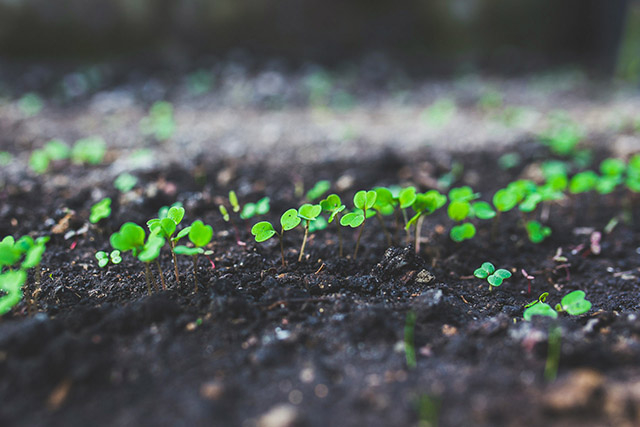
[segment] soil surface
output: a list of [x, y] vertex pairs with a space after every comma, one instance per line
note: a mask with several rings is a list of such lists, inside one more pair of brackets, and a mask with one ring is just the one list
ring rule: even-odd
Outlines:
[[[258, 220], [237, 221], [236, 230], [223, 221], [216, 206], [232, 188], [244, 203], [269, 195], [272, 211], [264, 217], [276, 222], [280, 213], [303, 202], [295, 187], [310, 188], [319, 178], [332, 181], [332, 190], [349, 202], [356, 191], [382, 185], [415, 184], [422, 190], [434, 188], [455, 162], [464, 165], [453, 186], [470, 185], [486, 199], [514, 179], [528, 177], [550, 153], [531, 134], [544, 123], [505, 128], [492, 136], [472, 131], [490, 128], [489, 115], [474, 103], [461, 109], [444, 130], [423, 128], [437, 144], [415, 135], [403, 146], [406, 129], [395, 136], [399, 149], [387, 139], [406, 122], [425, 108], [424, 101], [395, 104], [380, 90], [347, 112], [299, 104], [293, 94], [280, 110], [249, 102], [236, 108], [225, 103], [223, 85], [201, 98], [173, 93], [178, 130], [172, 139], [161, 144], [139, 134], [138, 121], [145, 113], [145, 98], [122, 100], [147, 89], [135, 83], [112, 86], [68, 104], [49, 97], [40, 116], [22, 118], [13, 99], [0, 106], [0, 149], [15, 154], [15, 162], [3, 169], [0, 216], [0, 235], [51, 235], [41, 267], [41, 283], [30, 273], [26, 299], [0, 320], [0, 425], [239, 426], [491, 426], [553, 425], [570, 426], [639, 425], [640, 421], [640, 215], [636, 199], [631, 223], [622, 222], [603, 236], [598, 256], [589, 251], [589, 237], [617, 217], [630, 195], [623, 191], [607, 196], [573, 196], [551, 207], [548, 223], [554, 234], [540, 245], [528, 242], [518, 211], [503, 215], [493, 241], [491, 221], [477, 221], [478, 236], [463, 243], [453, 243], [448, 234], [452, 224], [442, 209], [425, 220], [421, 253], [417, 254], [398, 230], [390, 248], [375, 221], [367, 221], [358, 258], [351, 259], [357, 233], [343, 228], [346, 257], [339, 257], [335, 226], [313, 233], [301, 262], [297, 261], [302, 231], [285, 232], [286, 267], [281, 266], [278, 242], [255, 243], [248, 229]], [[143, 266], [127, 254], [121, 264], [98, 268], [94, 252], [109, 249], [109, 236], [128, 220], [141, 224], [175, 201], [184, 203], [187, 223], [199, 218], [215, 228], [211, 259], [200, 258], [195, 281], [190, 258], [179, 258], [180, 284], [175, 281], [170, 253], [164, 249], [160, 261], [169, 289], [147, 295]], [[621, 110], [639, 101], [631, 95], [599, 103], [586, 102], [591, 84], [568, 90], [577, 97], [566, 102], [571, 115], [584, 119], [588, 134], [584, 146], [594, 149], [594, 165], [609, 155], [638, 149], [637, 134], [622, 125], [612, 131], [603, 115], [612, 104]], [[76, 138], [89, 133], [103, 135], [110, 146], [103, 166], [80, 166], [57, 162], [42, 176], [25, 169], [29, 151], [53, 136]], [[547, 291], [552, 305], [576, 288], [584, 290], [594, 307], [585, 315], [522, 321], [523, 306]], [[514, 276], [494, 290], [472, 273], [485, 260], [512, 271]], [[361, 124], [359, 136], [333, 140], [309, 122], [310, 116], [332, 121], [324, 129], [336, 131], [335, 120]], [[558, 377], [554, 382], [544, 379], [551, 330], [561, 335]], [[114, 200], [112, 217], [87, 227], [90, 206], [107, 195]], [[133, 171], [139, 181], [133, 191], [122, 194], [112, 186], [113, 178], [123, 170]], [[520, 81], [500, 82], [507, 99], [533, 92]], [[132, 165], [130, 153], [141, 146], [152, 149], [152, 162]], [[508, 170], [496, 167], [496, 159], [506, 152], [519, 154], [521, 162]], [[525, 96], [541, 112], [558, 94], [549, 93], [538, 104]], [[416, 365], [407, 364], [407, 343], [414, 342]], [[457, 132], [482, 142], [468, 148], [456, 136]], [[413, 340], [405, 338], [411, 316], [415, 315]], [[260, 129], [256, 141], [272, 141], [272, 145], [255, 144], [250, 130]], [[521, 269], [535, 276], [530, 291]], [[464, 106], [462, 91], [447, 94]], [[380, 126], [388, 135], [378, 135], [368, 124]], [[111, 110], [95, 113], [109, 102], [116, 102]], [[438, 93], [438, 82], [422, 85]], [[292, 78], [294, 93], [303, 84]], [[560, 250], [566, 261], [553, 260]]]

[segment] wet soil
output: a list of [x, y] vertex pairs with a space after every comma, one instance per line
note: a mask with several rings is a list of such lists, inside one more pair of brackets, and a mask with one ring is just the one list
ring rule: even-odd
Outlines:
[[[0, 425], [239, 426], [396, 426], [529, 425], [638, 425], [640, 416], [640, 215], [636, 210], [633, 224], [621, 223], [603, 237], [599, 256], [588, 251], [591, 231], [600, 231], [619, 214], [627, 193], [595, 198], [573, 197], [551, 207], [549, 219], [554, 234], [541, 244], [530, 244], [521, 226], [522, 216], [514, 210], [501, 217], [497, 239], [491, 240], [491, 221], [479, 221], [477, 238], [457, 245], [447, 236], [451, 223], [441, 211], [425, 220], [421, 253], [406, 245], [402, 231], [394, 232], [394, 245], [389, 247], [374, 221], [367, 222], [358, 259], [351, 259], [356, 233], [343, 229], [346, 257], [339, 257], [335, 227], [312, 234], [303, 261], [297, 261], [302, 235], [298, 230], [285, 234], [286, 266], [281, 266], [278, 242], [254, 243], [248, 229], [255, 221], [237, 221], [236, 231], [221, 219], [216, 206], [230, 189], [236, 189], [244, 202], [270, 195], [272, 210], [265, 218], [276, 221], [279, 213], [304, 201], [294, 193], [297, 182], [308, 188], [319, 179], [329, 179], [346, 201], [359, 189], [411, 182], [426, 190], [449, 170], [451, 158], [464, 164], [464, 172], [455, 185], [471, 185], [486, 198], [549, 154], [534, 141], [524, 140], [507, 150], [519, 152], [524, 163], [507, 171], [495, 167], [496, 151], [453, 152], [423, 148], [410, 154], [374, 153], [360, 158], [272, 167], [250, 159], [200, 159], [194, 166], [175, 163], [140, 173], [137, 188], [122, 195], [109, 184], [82, 186], [86, 168], [61, 164], [45, 175], [8, 179], [1, 194], [0, 235], [52, 235], [43, 260], [40, 285], [32, 273], [26, 292], [33, 304], [22, 303], [0, 321]], [[175, 282], [170, 254], [164, 250], [161, 263], [169, 289], [147, 296], [143, 266], [127, 255], [121, 264], [99, 269], [93, 254], [109, 248], [108, 238], [124, 221], [144, 222], [174, 200], [184, 203], [187, 223], [200, 218], [214, 227], [213, 256], [199, 260], [196, 284], [190, 258], [179, 259], [180, 283]], [[523, 306], [545, 291], [553, 305], [575, 288], [584, 290], [594, 307], [584, 316], [522, 321]], [[494, 290], [471, 274], [484, 260], [513, 271], [513, 277]], [[550, 329], [559, 328], [561, 339], [558, 380], [549, 382], [544, 376]], [[83, 231], [92, 204], [106, 195], [114, 199], [112, 217]], [[405, 340], [408, 312], [416, 315], [413, 339]], [[407, 363], [405, 345], [414, 341], [416, 366]], [[529, 293], [521, 268], [535, 276]], [[597, 158], [607, 155], [607, 140], [602, 143]], [[567, 262], [553, 261], [559, 249]]]

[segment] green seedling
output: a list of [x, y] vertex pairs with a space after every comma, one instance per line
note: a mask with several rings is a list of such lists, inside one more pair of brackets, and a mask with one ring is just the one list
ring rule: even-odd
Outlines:
[[316, 182], [314, 186], [308, 191], [306, 195], [306, 199], [312, 202], [318, 199], [324, 195], [330, 189], [331, 185], [330, 181], [325, 180], [321, 180]]
[[625, 182], [626, 187], [632, 192], [636, 193], [640, 192], [640, 154], [636, 154], [630, 158], [627, 167], [627, 174]]
[[399, 192], [397, 198], [395, 196], [394, 199], [401, 210], [404, 222], [404, 226], [406, 231], [406, 239], [407, 245], [410, 241], [411, 237], [409, 229], [407, 226], [408, 220], [406, 209], [412, 206], [416, 199], [417, 195], [416, 188], [412, 186], [403, 188]]
[[23, 295], [22, 289], [26, 281], [27, 276], [25, 270], [14, 270], [12, 271], [8, 271], [0, 274], [0, 291], [4, 291], [5, 295], [0, 297], [0, 316], [5, 314], [22, 299]]
[[96, 252], [95, 257], [98, 261], [99, 267], [103, 268], [107, 266], [110, 262], [113, 264], [119, 264], [122, 260], [120, 251], [116, 249], [108, 253], [104, 251], [100, 251]]
[[531, 221], [527, 221], [525, 225], [528, 236], [530, 241], [534, 243], [541, 243], [545, 239], [551, 235], [551, 228], [547, 226], [543, 226], [540, 222], [533, 220]]
[[309, 231], [309, 227], [311, 222], [316, 220], [322, 211], [321, 205], [303, 204], [298, 210], [298, 215], [301, 219], [305, 221], [304, 229], [305, 229], [303, 240], [298, 258], [298, 262], [301, 262], [303, 257], [305, 247]]
[[0, 166], [4, 167], [10, 165], [13, 161], [13, 155], [10, 153], [6, 151], [0, 151]]
[[541, 137], [542, 143], [548, 146], [553, 153], [562, 156], [566, 156], [574, 154], [577, 146], [583, 137], [583, 131], [577, 124], [570, 120], [564, 113], [563, 115], [554, 117], [551, 126]]
[[241, 207], [238, 201], [237, 195], [235, 191], [231, 190], [228, 196], [229, 202], [232, 208], [233, 212], [237, 213], [241, 211]]
[[59, 161], [69, 159], [71, 154], [71, 150], [68, 144], [61, 140], [57, 139], [52, 139], [46, 143], [43, 149], [51, 161]]
[[270, 197], [264, 197], [255, 203], [248, 203], [244, 205], [241, 211], [240, 216], [243, 220], [250, 219], [257, 215], [263, 215], [267, 214], [270, 210]]
[[179, 272], [175, 249], [179, 240], [188, 235], [190, 231], [190, 227], [187, 227], [175, 234], [177, 227], [181, 222], [184, 217], [185, 211], [183, 207], [174, 205], [169, 208], [165, 212], [164, 208], [160, 210], [158, 218], [147, 221], [147, 225], [150, 231], [156, 233], [165, 239], [169, 244], [170, 249], [174, 266], [174, 273], [176, 278], [176, 282], [180, 284]]
[[41, 97], [35, 93], [31, 92], [24, 95], [19, 99], [18, 103], [18, 107], [24, 116], [28, 117], [32, 117], [38, 115], [44, 106], [44, 103]]
[[450, 171], [442, 175], [438, 180], [438, 188], [450, 188], [462, 175], [464, 171], [464, 165], [457, 161], [453, 161], [451, 167]]
[[554, 319], [558, 317], [557, 313], [550, 305], [545, 302], [548, 296], [548, 292], [543, 292], [537, 300], [531, 302], [525, 306], [525, 310], [523, 314], [524, 321], [530, 321], [535, 316], [549, 317]]
[[421, 114], [421, 118], [429, 125], [433, 127], [442, 127], [449, 123], [450, 121], [456, 113], [457, 108], [454, 100], [449, 98], [441, 98], [437, 100]]
[[345, 210], [346, 206], [342, 204], [341, 200], [339, 196], [335, 194], [331, 194], [325, 199], [320, 202], [320, 205], [323, 211], [329, 214], [328, 224], [329, 223], [335, 222], [338, 231], [339, 247], [339, 256], [342, 257], [343, 255], [343, 247], [342, 232], [341, 228], [339, 224], [340, 218], [340, 214]]
[[[447, 211], [449, 218], [457, 222], [463, 221], [474, 213], [471, 201], [479, 197], [479, 193], [474, 193], [470, 187], [465, 186], [463, 187], [454, 188], [449, 191], [449, 198], [450, 202]], [[450, 238], [456, 242], [460, 242], [464, 240], [473, 238], [476, 234], [476, 230], [474, 225], [470, 223], [464, 223], [452, 227], [450, 234]]]
[[125, 193], [131, 191], [135, 187], [138, 182], [138, 178], [131, 174], [126, 172], [124, 172], [117, 177], [114, 182], [114, 187], [120, 191], [121, 193]]
[[591, 171], [585, 171], [577, 174], [572, 177], [569, 183], [569, 192], [572, 194], [577, 194], [589, 192], [595, 188], [598, 182], [598, 176], [595, 172]]
[[496, 211], [492, 208], [491, 204], [484, 201], [478, 201], [471, 204], [471, 215], [477, 218], [485, 220], [494, 218], [496, 215]]
[[148, 135], [153, 135], [156, 140], [161, 141], [165, 141], [172, 137], [176, 127], [174, 119], [174, 109], [172, 103], [165, 101], [157, 101], [151, 107], [148, 116], [143, 118], [140, 123], [140, 128], [143, 134]]
[[161, 248], [165, 244], [164, 238], [152, 232], [145, 241], [146, 234], [143, 228], [136, 224], [131, 222], [127, 222], [121, 226], [119, 231], [111, 235], [110, 240], [111, 246], [123, 253], [129, 251], [145, 265], [145, 277], [148, 293], [152, 293], [151, 281], [154, 285], [157, 291], [157, 283], [149, 265], [154, 260], [159, 271], [161, 278], [162, 287], [166, 290], [166, 285], [161, 267], [158, 258], [160, 254]]
[[262, 221], [257, 223], [252, 227], [251, 232], [254, 235], [256, 242], [263, 242], [269, 239], [275, 235], [277, 235], [279, 239], [281, 252], [282, 262], [282, 267], [286, 266], [285, 262], [283, 242], [283, 236], [285, 231], [292, 230], [300, 224], [302, 220], [298, 215], [298, 211], [296, 209], [292, 208], [283, 213], [280, 219], [281, 227], [281, 232], [279, 233], [275, 230], [270, 222], [266, 221]]
[[29, 160], [29, 166], [34, 172], [38, 174], [42, 174], [46, 172], [49, 168], [50, 158], [44, 150], [34, 150], [31, 154]]
[[96, 165], [101, 163], [106, 153], [106, 144], [102, 138], [98, 137], [91, 137], [77, 140], [71, 151], [71, 159], [73, 163], [78, 164], [86, 163], [87, 164]]
[[476, 227], [471, 223], [467, 222], [453, 227], [450, 232], [450, 238], [454, 241], [458, 243], [468, 239], [472, 239], [476, 234]]
[[385, 235], [388, 247], [392, 245], [392, 237], [385, 224], [383, 216], [391, 215], [396, 212], [395, 208], [398, 203], [394, 197], [390, 189], [383, 187], [378, 187], [374, 189], [377, 195], [375, 203], [373, 207], [377, 219]]
[[474, 270], [474, 276], [481, 279], [486, 279], [490, 286], [490, 291], [494, 287], [501, 286], [504, 280], [512, 276], [512, 273], [505, 269], [500, 269], [496, 270], [494, 265], [489, 262], [484, 262], [479, 269]]
[[447, 197], [436, 190], [431, 190], [424, 193], [417, 194], [411, 208], [416, 212], [413, 217], [406, 224], [405, 229], [409, 230], [410, 226], [414, 226], [414, 234], [415, 250], [419, 254], [421, 241], [421, 230], [423, 221], [426, 216], [430, 215], [438, 209], [445, 205], [447, 201]]
[[92, 206], [89, 220], [92, 224], [96, 224], [101, 220], [107, 218], [111, 215], [111, 202], [112, 202], [111, 198], [104, 198]]
[[506, 153], [498, 158], [498, 165], [501, 169], [506, 170], [512, 169], [520, 165], [522, 161], [521, 156], [515, 152], [510, 153]]
[[[203, 248], [211, 242], [213, 235], [213, 228], [209, 225], [205, 225], [201, 220], [195, 220], [189, 228], [188, 237], [191, 242], [194, 246], [193, 248], [182, 245], [174, 247], [174, 252], [177, 254], [187, 255], [192, 256], [193, 268], [193, 272], [195, 280], [195, 285], [194, 292], [198, 291], [197, 285], [199, 281], [197, 275], [197, 263], [199, 254], [200, 255], [210, 256], [214, 252]], [[176, 236], [176, 237], [180, 237], [180, 233]], [[184, 229], [181, 233], [184, 235]]]
[[343, 216], [340, 220], [340, 224], [345, 227], [348, 226], [352, 228], [356, 228], [360, 227], [353, 256], [355, 260], [358, 254], [359, 246], [365, 222], [368, 216], [368, 211], [371, 211], [375, 203], [378, 194], [374, 191], [370, 191], [360, 190], [354, 196], [353, 201], [356, 208], [360, 210], [360, 211], [348, 213]]
[[583, 314], [589, 311], [592, 306], [591, 302], [585, 299], [586, 295], [584, 291], [580, 290], [576, 290], [571, 292], [563, 297], [560, 303], [556, 305], [556, 311], [561, 312], [566, 312], [571, 315], [576, 316]]

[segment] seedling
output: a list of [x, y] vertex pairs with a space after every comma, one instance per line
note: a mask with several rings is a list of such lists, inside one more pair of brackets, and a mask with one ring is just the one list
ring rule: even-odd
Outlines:
[[[479, 197], [479, 193], [474, 193], [470, 187], [465, 186], [463, 187], [454, 188], [449, 191], [449, 198], [450, 202], [447, 211], [449, 218], [457, 222], [463, 221], [474, 213], [470, 202]], [[464, 240], [473, 238], [476, 234], [476, 230], [474, 225], [470, 223], [465, 223], [452, 227], [450, 234], [450, 238], [456, 242], [460, 242]], [[479, 206], [482, 210], [483, 205]]]
[[44, 150], [34, 150], [31, 154], [29, 160], [29, 166], [34, 172], [38, 174], [42, 174], [46, 172], [49, 168], [50, 158]]
[[256, 242], [263, 242], [269, 239], [275, 235], [277, 235], [279, 239], [282, 259], [282, 267], [286, 266], [285, 261], [283, 243], [283, 236], [285, 231], [288, 231], [296, 227], [300, 224], [301, 220], [296, 209], [292, 208], [283, 213], [280, 219], [281, 227], [281, 232], [279, 233], [275, 230], [270, 222], [266, 221], [262, 221], [257, 223], [252, 227], [251, 232], [254, 235]]
[[340, 218], [341, 213], [346, 207], [341, 201], [340, 197], [335, 194], [331, 194], [325, 199], [320, 202], [320, 205], [323, 211], [327, 212], [329, 215], [328, 223], [335, 222], [338, 232], [339, 246], [339, 256], [342, 257], [343, 255], [343, 248], [342, 233], [341, 228], [339, 224]]
[[96, 252], [95, 257], [98, 261], [99, 267], [103, 268], [107, 266], [110, 262], [113, 264], [119, 264], [122, 260], [120, 251], [116, 249], [108, 253], [104, 251], [100, 251]]
[[[173, 249], [176, 254], [188, 255], [192, 256], [193, 266], [193, 272], [195, 280], [195, 285], [194, 292], [198, 291], [197, 285], [199, 281], [197, 275], [197, 266], [198, 256], [202, 254], [206, 256], [212, 255], [214, 252], [203, 248], [211, 242], [213, 235], [213, 229], [210, 225], [206, 225], [200, 220], [195, 220], [189, 228], [188, 237], [195, 247], [191, 248], [183, 245], [177, 246]], [[184, 235], [184, 229], [181, 233]], [[180, 232], [177, 237], [179, 238]]]
[[22, 289], [26, 281], [27, 276], [25, 270], [13, 270], [0, 274], [0, 290], [7, 294], [1, 297], [0, 298], [0, 316], [5, 314], [22, 299], [23, 294]]
[[155, 233], [151, 233], [145, 243], [145, 232], [143, 228], [136, 224], [131, 222], [127, 222], [121, 226], [120, 230], [110, 236], [110, 242], [112, 247], [122, 252], [131, 251], [134, 256], [144, 263], [145, 267], [145, 277], [148, 293], [152, 293], [151, 283], [152, 279], [155, 287], [157, 291], [157, 284], [154, 276], [149, 265], [154, 260], [161, 276], [162, 287], [166, 290], [166, 285], [161, 267], [158, 258], [161, 248], [164, 244], [164, 238]]
[[298, 263], [302, 260], [307, 239], [309, 230], [309, 226], [311, 221], [315, 221], [322, 211], [321, 205], [303, 204], [298, 210], [298, 215], [302, 220], [306, 221], [304, 227], [305, 231], [298, 259]]
[[532, 294], [531, 293], [531, 289], [532, 281], [533, 280], [536, 278], [525, 271], [527, 270], [521, 269], [521, 273], [528, 283], [528, 295]]
[[591, 302], [585, 299], [586, 295], [584, 291], [580, 290], [576, 290], [571, 292], [563, 297], [560, 303], [556, 305], [556, 311], [561, 312], [566, 312], [571, 315], [577, 316], [585, 313], [589, 311], [592, 306]]
[[388, 247], [392, 245], [392, 237], [384, 222], [383, 216], [387, 216], [394, 213], [397, 202], [394, 198], [390, 189], [383, 187], [378, 187], [374, 189], [377, 195], [375, 203], [373, 207], [375, 211], [378, 221], [385, 235]]
[[164, 101], [157, 101], [151, 107], [148, 116], [143, 118], [140, 123], [140, 128], [143, 134], [148, 135], [153, 135], [157, 141], [162, 141], [168, 140], [173, 135], [176, 126], [173, 115], [174, 111], [173, 106], [170, 102]]
[[78, 164], [88, 163], [86, 164], [96, 165], [102, 162], [106, 152], [106, 144], [102, 138], [98, 137], [89, 137], [77, 141], [73, 147], [71, 153], [71, 159], [73, 163]]
[[579, 126], [563, 114], [562, 116], [556, 116], [550, 128], [542, 137], [542, 142], [547, 145], [554, 154], [567, 156], [575, 152], [575, 148], [583, 137], [583, 133]]
[[508, 278], [512, 275], [508, 270], [504, 269], [500, 269], [496, 270], [494, 265], [489, 262], [484, 262], [479, 269], [474, 270], [474, 276], [481, 279], [486, 279], [489, 284], [491, 285], [489, 289], [492, 290], [493, 287], [497, 287], [502, 285], [503, 281]]
[[112, 202], [111, 198], [104, 198], [92, 206], [89, 220], [92, 224], [96, 224], [101, 220], [107, 218], [111, 215], [111, 202]]
[[32, 117], [38, 115], [42, 109], [44, 105], [44, 103], [41, 97], [35, 93], [29, 92], [24, 95], [20, 98], [18, 102], [18, 106], [23, 115], [27, 117]]
[[540, 222], [534, 220], [526, 222], [525, 227], [530, 241], [534, 243], [540, 243], [549, 236], [551, 235], [551, 228], [547, 226], [543, 226]]
[[71, 154], [71, 150], [68, 144], [61, 140], [57, 139], [52, 139], [46, 143], [43, 149], [49, 158], [49, 159], [53, 161], [57, 161], [64, 160], [69, 158]]
[[138, 181], [138, 178], [126, 172], [124, 172], [117, 176], [114, 182], [114, 187], [120, 191], [121, 193], [125, 193], [130, 191], [134, 188]]
[[411, 236], [408, 226], [407, 228], [408, 219], [406, 209], [413, 205], [417, 197], [416, 188], [412, 186], [406, 187], [400, 190], [397, 198], [397, 202], [402, 212], [406, 233], [406, 237], [407, 245], [410, 241]]
[[572, 194], [578, 194], [588, 192], [594, 189], [598, 182], [598, 176], [595, 172], [591, 171], [585, 171], [574, 175], [569, 184], [569, 192]]
[[306, 199], [312, 202], [318, 199], [324, 195], [330, 189], [331, 185], [329, 181], [325, 180], [321, 180], [316, 182], [314, 186], [308, 191], [306, 195]]
[[407, 223], [405, 229], [408, 230], [413, 224], [415, 235], [415, 247], [416, 255], [420, 251], [422, 222], [426, 216], [430, 215], [438, 209], [445, 205], [447, 201], [447, 197], [436, 190], [431, 190], [424, 193], [417, 194], [411, 208], [415, 211], [414, 215]]
[[270, 197], [264, 197], [255, 203], [248, 203], [244, 205], [240, 214], [240, 217], [245, 220], [250, 219], [257, 215], [264, 215], [268, 213], [270, 209]]
[[178, 267], [175, 249], [177, 242], [184, 237], [187, 236], [190, 231], [190, 227], [187, 227], [174, 236], [178, 225], [179, 225], [184, 217], [185, 211], [182, 206], [172, 206], [165, 212], [162, 208], [159, 213], [159, 217], [148, 221], [147, 225], [151, 232], [155, 232], [169, 242], [170, 249], [174, 266], [174, 273], [176, 278], [176, 282], [180, 283]]
[[360, 241], [368, 213], [373, 208], [378, 194], [374, 191], [367, 191], [361, 190], [356, 193], [353, 200], [356, 208], [361, 211], [352, 212], [345, 215], [340, 219], [340, 224], [345, 227], [348, 226], [352, 228], [356, 228], [360, 227], [354, 252], [353, 257], [356, 260], [358, 252]]

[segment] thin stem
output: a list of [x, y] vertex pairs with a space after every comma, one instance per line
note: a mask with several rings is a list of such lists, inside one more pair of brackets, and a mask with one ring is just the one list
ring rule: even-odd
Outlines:
[[338, 229], [339, 249], [339, 256], [342, 257], [343, 255], [343, 249], [342, 228], [339, 223], [339, 218], [337, 215], [336, 218], [334, 220], [336, 224], [337, 229]]
[[158, 259], [156, 259], [155, 262], [158, 269], [161, 281], [162, 287], [163, 290], [167, 290], [167, 288], [164, 276], [163, 271], [161, 267], [160, 263]]
[[418, 254], [420, 250], [420, 247], [421, 237], [420, 237], [422, 225], [424, 219], [425, 218], [421, 215], [416, 222], [415, 227], [415, 253]]
[[498, 210], [496, 215], [494, 218], [492, 226], [491, 238], [491, 242], [494, 242], [497, 237], [498, 230], [498, 226], [501, 214], [501, 211]]
[[284, 252], [283, 242], [283, 238], [284, 228], [283, 228], [280, 234], [278, 234], [280, 246], [281, 253], [282, 265], [284, 267], [286, 266]]
[[360, 231], [359, 231], [355, 249], [353, 257], [354, 259], [354, 261], [357, 257], [358, 252], [359, 248], [360, 240], [363, 232], [364, 226], [366, 222], [366, 211], [364, 212], [365, 218], [365, 219], [361, 225], [360, 227]]
[[147, 286], [148, 294], [151, 295], [152, 293], [151, 283], [150, 278], [150, 271], [148, 263], [144, 263], [145, 267], [145, 278]]
[[308, 235], [308, 233], [310, 221], [307, 220], [306, 223], [305, 227], [305, 231], [301, 248], [298, 260], [298, 262], [301, 262], [304, 254], [304, 251]]
[[171, 242], [171, 252], [173, 260], [174, 268], [174, 273], [176, 278], [176, 282], [179, 284], [180, 282], [179, 273], [176, 254], [174, 253], [175, 243], [172, 239]]
[[402, 211], [404, 222], [404, 227], [406, 231], [406, 244], [409, 244], [411, 239], [411, 236], [409, 228], [408, 230], [407, 227], [408, 220], [407, 218], [406, 209], [402, 209]]
[[383, 219], [382, 216], [378, 210], [376, 213], [376, 217], [378, 220], [385, 235], [387, 242], [387, 246], [392, 246], [392, 237], [386, 227]]
[[193, 265], [194, 283], [194, 293], [197, 293], [198, 291], [198, 286], [199, 280], [197, 276], [197, 255], [193, 255], [192, 258]]
[[153, 283], [155, 291], [158, 292], [159, 290], [156, 277], [155, 276], [152, 269], [149, 266], [149, 271], [151, 280]]

